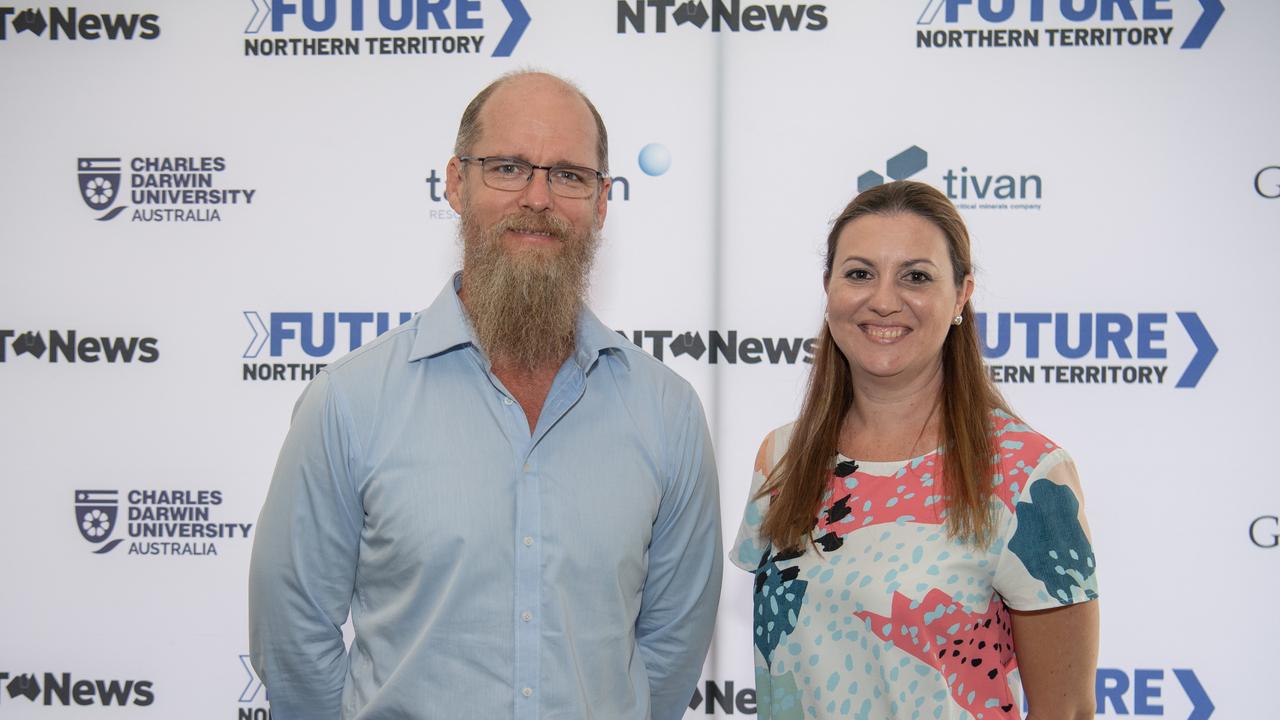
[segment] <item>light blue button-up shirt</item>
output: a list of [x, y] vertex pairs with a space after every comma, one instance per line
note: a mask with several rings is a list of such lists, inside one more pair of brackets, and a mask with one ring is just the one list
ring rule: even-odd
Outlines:
[[[703, 410], [690, 384], [583, 311], [578, 320], [575, 350], [558, 371], [532, 434], [523, 409], [492, 372], [475, 342], [457, 294], [457, 275], [429, 308], [407, 323], [325, 368], [299, 399], [257, 527], [251, 566], [249, 604], [252, 662], [267, 687], [275, 720], [349, 718], [670, 720], [683, 717], [711, 638], [721, 582], [721, 543], [716, 471]], [[356, 633], [348, 652], [340, 630], [349, 613]]]

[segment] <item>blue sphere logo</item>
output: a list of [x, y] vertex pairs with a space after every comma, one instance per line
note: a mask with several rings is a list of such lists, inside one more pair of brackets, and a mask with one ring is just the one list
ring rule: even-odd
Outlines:
[[658, 176], [664, 174], [671, 166], [671, 156], [669, 151], [663, 144], [651, 143], [642, 148], [639, 154], [638, 160], [641, 170], [649, 176]]

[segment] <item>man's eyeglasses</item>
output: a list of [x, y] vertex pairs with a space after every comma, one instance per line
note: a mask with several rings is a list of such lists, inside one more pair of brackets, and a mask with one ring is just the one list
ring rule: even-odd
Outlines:
[[521, 191], [532, 181], [534, 170], [546, 170], [549, 190], [556, 195], [567, 198], [578, 199], [592, 197], [605, 176], [600, 171], [583, 166], [567, 165], [539, 166], [517, 158], [458, 156], [461, 162], [476, 162], [480, 164], [482, 181], [486, 186], [496, 190], [509, 191]]

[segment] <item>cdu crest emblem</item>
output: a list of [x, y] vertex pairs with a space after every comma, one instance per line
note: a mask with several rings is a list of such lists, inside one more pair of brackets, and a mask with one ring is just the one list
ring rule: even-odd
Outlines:
[[[78, 181], [81, 197], [88, 207], [96, 211], [106, 210], [115, 202], [121, 189], [121, 158], [78, 158]], [[123, 210], [124, 205], [111, 211], [97, 220], [111, 220]]]
[[76, 523], [83, 538], [93, 544], [106, 543], [103, 547], [95, 551], [95, 555], [111, 551], [123, 540], [119, 538], [106, 542], [114, 530], [118, 514], [118, 490], [75, 490], [75, 509]]

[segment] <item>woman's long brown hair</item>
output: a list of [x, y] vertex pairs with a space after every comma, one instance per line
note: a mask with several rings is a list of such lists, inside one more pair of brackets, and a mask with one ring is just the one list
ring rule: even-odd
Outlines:
[[[940, 401], [941, 423], [943, 511], [949, 536], [980, 546], [992, 537], [993, 523], [989, 502], [998, 458], [992, 433], [991, 410], [1009, 408], [988, 376], [980, 352], [972, 303], [964, 304], [961, 324], [950, 329], [942, 348], [943, 381]], [[777, 549], [802, 550], [815, 525], [822, 495], [830, 478], [842, 424], [855, 399], [849, 363], [834, 342], [825, 323], [819, 335], [805, 398], [788, 446], [756, 497], [772, 496], [760, 533]], [[898, 181], [875, 187], [856, 196], [834, 221], [827, 239], [824, 276], [830, 279], [839, 235], [846, 225], [864, 215], [916, 214], [940, 228], [946, 237], [957, 286], [972, 272], [970, 238], [959, 212], [945, 195], [928, 185], [912, 181]]]

